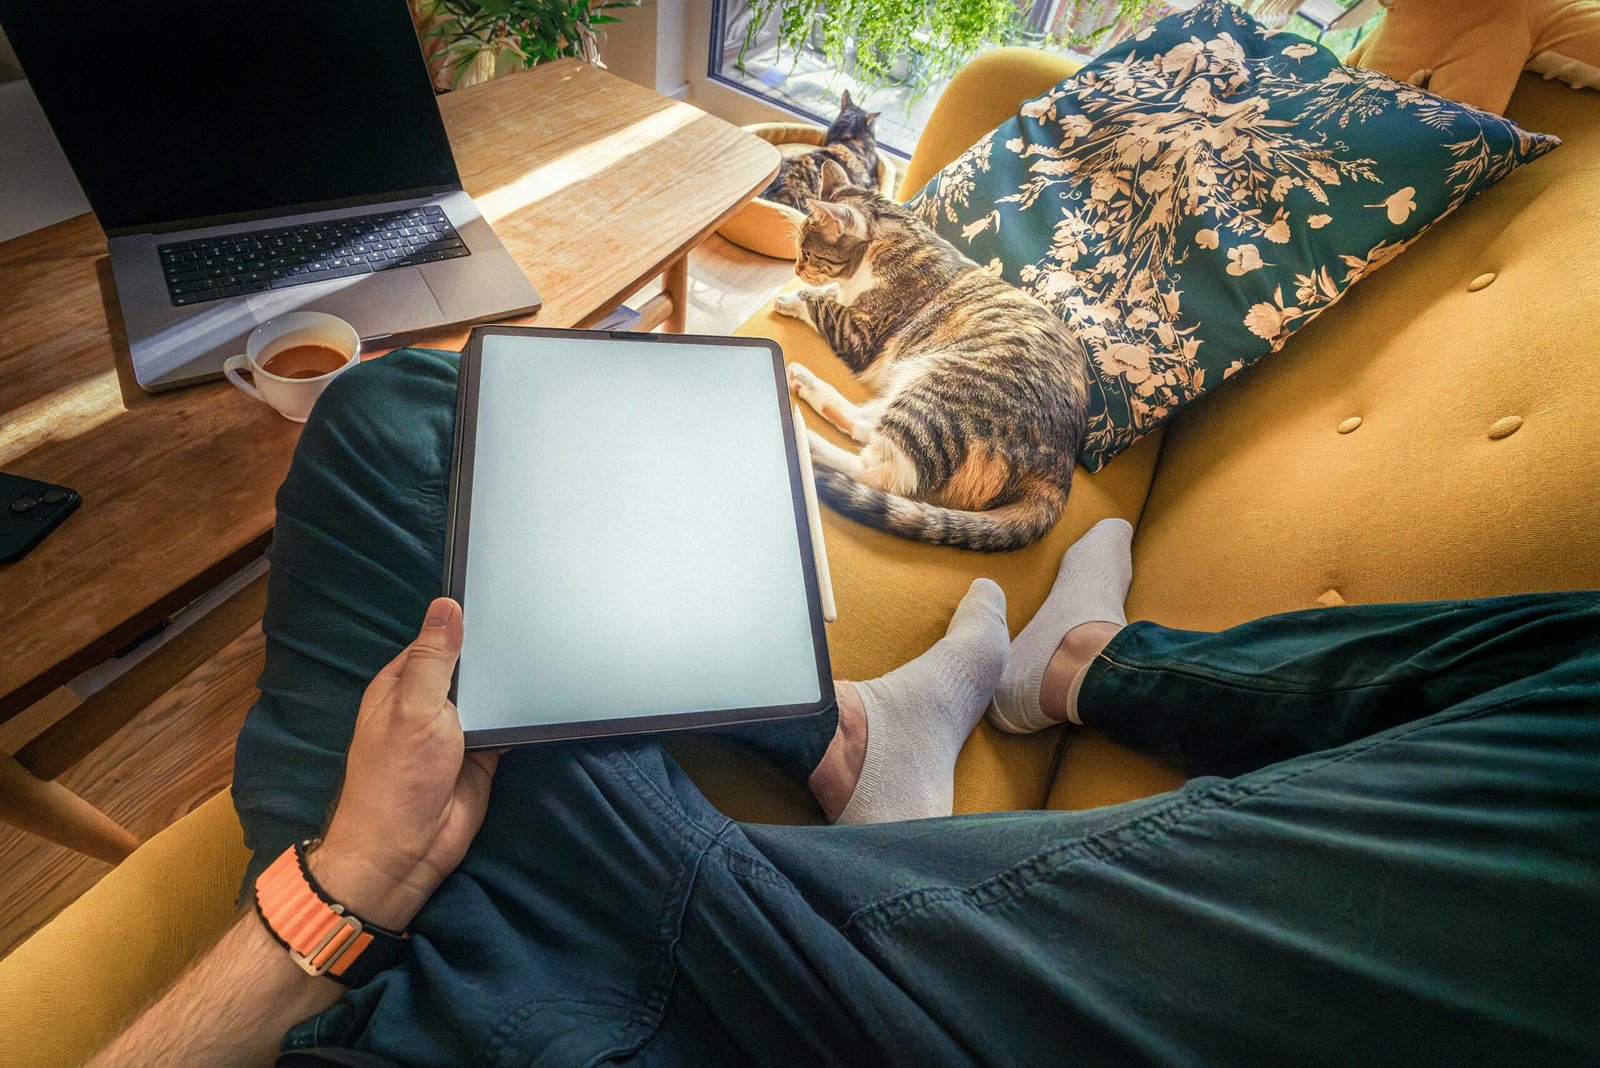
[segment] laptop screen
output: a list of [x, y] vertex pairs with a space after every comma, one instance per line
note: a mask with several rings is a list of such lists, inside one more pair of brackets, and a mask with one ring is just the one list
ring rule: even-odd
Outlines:
[[459, 180], [405, 0], [82, 0], [67, 7], [38, 0], [0, 0], [0, 21], [101, 224], [109, 232], [152, 229], [192, 220], [265, 215], [300, 206], [396, 198], [394, 194], [456, 186]]

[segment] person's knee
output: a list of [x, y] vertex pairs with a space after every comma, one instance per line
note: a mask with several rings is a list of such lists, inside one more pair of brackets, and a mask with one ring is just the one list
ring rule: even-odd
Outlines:
[[427, 416], [441, 412], [452, 413], [458, 365], [454, 358], [445, 354], [403, 349], [380, 358], [366, 361], [333, 380], [316, 403], [309, 424], [330, 423], [349, 429], [391, 426], [396, 417], [409, 414]]
[[300, 445], [300, 453], [324, 455], [331, 452], [381, 461], [385, 458], [435, 452], [441, 439], [447, 443], [453, 432], [455, 395], [458, 363], [453, 355], [404, 349], [355, 367], [332, 381], [314, 406]]

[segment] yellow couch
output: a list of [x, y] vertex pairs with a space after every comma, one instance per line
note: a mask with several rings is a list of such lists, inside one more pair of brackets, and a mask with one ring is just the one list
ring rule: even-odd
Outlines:
[[[1508, 113], [1530, 129], [1559, 134], [1567, 145], [1487, 192], [1370, 279], [1273, 356], [1092, 476], [1079, 472], [1064, 520], [1046, 540], [1020, 552], [996, 557], [914, 545], [827, 515], [826, 532], [841, 612], [829, 635], [839, 675], [866, 678], [900, 663], [934, 641], [972, 577], [988, 574], [1006, 589], [1015, 631], [1047, 593], [1061, 551], [1098, 518], [1118, 514], [1137, 526], [1129, 615], [1189, 629], [1219, 628], [1265, 614], [1329, 604], [1501, 594], [1517, 591], [1600, 586], [1600, 420], [1594, 411], [1600, 263], [1600, 96], [1524, 76]], [[0, 964], [0, 1066], [76, 1064], [226, 926], [245, 856], [229, 799], [223, 793], [154, 839]], [[958, 768], [957, 810], [1090, 807], [1169, 788], [1175, 774], [1086, 733], [1004, 737], [984, 725], [967, 745]], [[1037, 52], [1005, 49], [972, 63], [943, 96], [904, 178], [909, 193], [974, 140], [1071, 70], [1064, 60]], [[767, 820], [817, 819], [806, 794], [768, 769], [700, 738], [673, 743], [683, 762], [730, 815]], [[764, 310], [742, 332], [767, 336], [850, 395], [861, 392], [812, 331]]]

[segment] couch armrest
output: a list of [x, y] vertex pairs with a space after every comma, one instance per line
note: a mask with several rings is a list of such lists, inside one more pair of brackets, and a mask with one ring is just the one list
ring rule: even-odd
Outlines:
[[1082, 63], [1061, 55], [1037, 49], [1012, 47], [999, 49], [979, 55], [956, 74], [935, 107], [902, 176], [898, 196], [903, 201], [920, 190], [930, 178], [997, 125], [1015, 115], [1020, 103], [1043, 93], [1078, 70]]
[[0, 1068], [76, 1066], [102, 1046], [129, 1018], [169, 985], [192, 959], [220, 936], [235, 915], [234, 901], [248, 858], [229, 792], [225, 790], [139, 847], [131, 856], [0, 962]]

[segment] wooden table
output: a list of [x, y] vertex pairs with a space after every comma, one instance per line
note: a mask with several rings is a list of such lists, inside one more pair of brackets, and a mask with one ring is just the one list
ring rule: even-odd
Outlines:
[[[300, 428], [221, 382], [154, 396], [133, 385], [102, 231], [89, 214], [0, 245], [0, 464], [5, 470], [73, 487], [83, 495], [83, 507], [22, 562], [0, 568], [0, 723], [137, 638], [264, 551], [272, 533], [275, 493], [288, 468]], [[645, 305], [646, 323], [682, 330], [689, 251], [765, 186], [779, 166], [777, 149], [727, 123], [578, 61], [562, 61], [446, 95], [439, 102], [465, 188], [543, 296], [539, 314], [514, 321], [561, 327], [590, 325], [664, 271], [665, 291]], [[60, 744], [0, 755], [0, 816], [24, 787], [40, 805], [72, 804], [16, 777], [24, 769], [44, 784], [64, 765]], [[408, 340], [433, 347], [460, 348], [468, 332], [456, 329]], [[124, 852], [127, 844], [104, 826], [94, 835], [100, 854]]]

